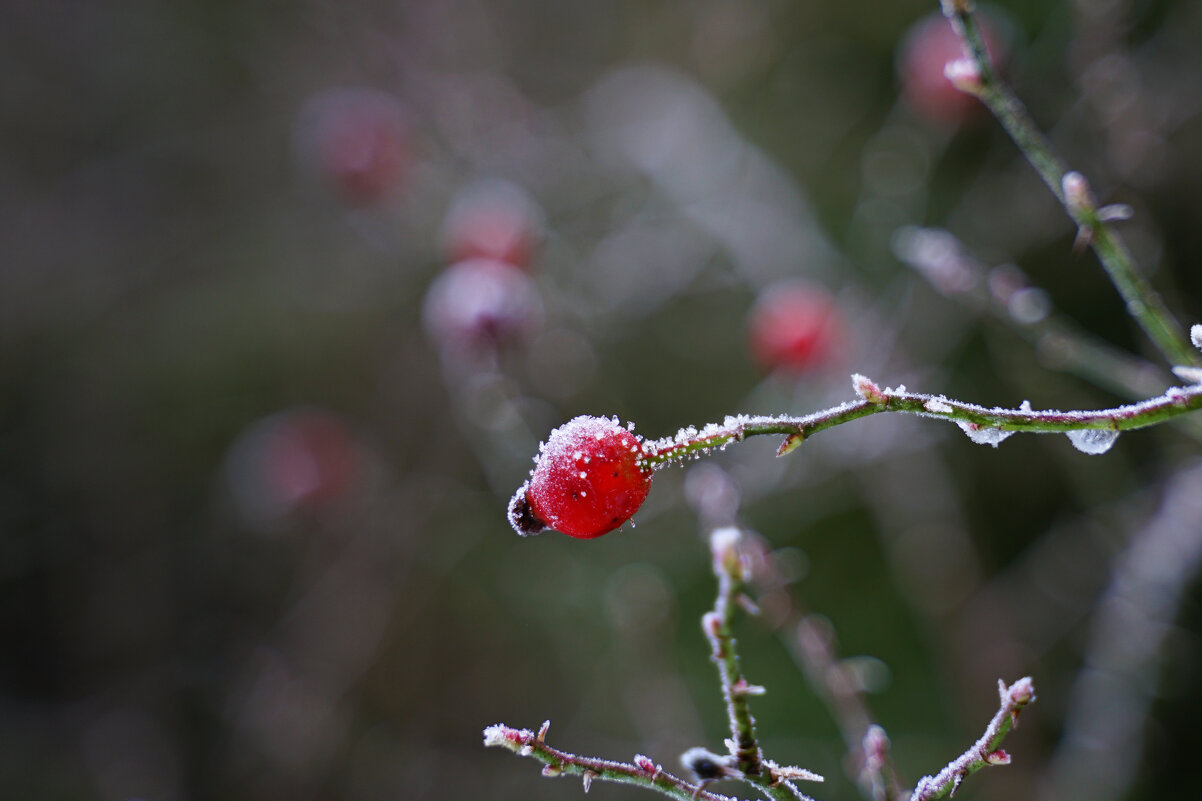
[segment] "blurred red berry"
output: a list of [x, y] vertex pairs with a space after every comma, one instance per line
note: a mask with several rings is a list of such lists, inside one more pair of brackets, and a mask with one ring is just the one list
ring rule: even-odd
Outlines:
[[532, 535], [549, 528], [577, 538], [595, 538], [618, 528], [631, 518], [646, 498], [652, 479], [652, 470], [642, 461], [642, 449], [639, 439], [615, 420], [588, 416], [579, 416], [554, 430], [541, 448], [531, 479], [521, 486], [509, 504], [509, 521], [520, 535]]
[[[921, 116], [940, 125], [955, 126], [982, 112], [980, 100], [956, 88], [945, 74], [946, 64], [965, 58], [964, 49], [949, 20], [939, 12], [935, 12], [915, 22], [901, 41], [897, 67], [903, 95], [908, 104]], [[978, 15], [983, 37], [991, 62], [996, 67], [1003, 59], [1002, 41], [992, 25]]]
[[403, 182], [411, 160], [411, 137], [399, 102], [386, 93], [368, 89], [336, 89], [312, 98], [302, 111], [297, 129], [297, 149], [300, 156], [342, 200], [353, 205], [369, 205], [381, 202], [397, 192]]
[[455, 196], [447, 213], [442, 232], [443, 246], [450, 259], [455, 262], [473, 258], [488, 258], [506, 262], [518, 267], [529, 268], [543, 235], [544, 215], [536, 201], [520, 186], [503, 180], [483, 180], [469, 186]]
[[749, 345], [756, 360], [763, 369], [800, 373], [824, 364], [831, 359], [842, 337], [842, 322], [833, 298], [823, 289], [808, 284], [792, 283], [770, 287], [764, 290], [750, 312], [749, 327]]
[[528, 340], [541, 326], [543, 310], [537, 289], [532, 279], [519, 269], [505, 262], [479, 258], [466, 260], [453, 265], [436, 278], [427, 291], [423, 307], [423, 320], [427, 333], [439, 345], [456, 349], [494, 348]]
[[343, 421], [333, 414], [316, 409], [304, 408], [279, 413], [255, 422], [240, 434], [230, 451], [227, 463], [227, 473], [235, 503], [245, 519], [256, 526], [269, 528], [295, 515], [317, 513], [345, 497], [357, 480], [361, 471], [361, 457], [353, 435]]

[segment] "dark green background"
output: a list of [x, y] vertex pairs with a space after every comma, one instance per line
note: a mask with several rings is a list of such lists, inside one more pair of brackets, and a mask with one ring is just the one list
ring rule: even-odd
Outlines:
[[[849, 371], [989, 405], [1098, 409], [1124, 400], [1058, 371], [1009, 328], [945, 299], [892, 257], [888, 237], [903, 222], [950, 227], [984, 263], [1014, 262], [1049, 292], [1057, 308], [1103, 339], [1155, 359], [1090, 254], [1072, 254], [1073, 228], [997, 126], [983, 115], [954, 131], [923, 121], [899, 100], [896, 51], [910, 24], [935, 8], [934, 1], [476, 2], [49, 2], [9, 5], [0, 28], [0, 785], [2, 797], [56, 800], [579, 798], [575, 783], [540, 779], [536, 764], [480, 747], [480, 729], [498, 721], [532, 728], [550, 717], [554, 745], [621, 760], [645, 752], [671, 769], [690, 745], [720, 748], [726, 721], [697, 621], [713, 600], [707, 553], [683, 489], [685, 468], [662, 472], [636, 527], [587, 543], [552, 534], [520, 541], [504, 523], [504, 506], [547, 430], [577, 413], [615, 414], [651, 437], [734, 413], [803, 413], [850, 397]], [[1032, 674], [1041, 697], [1008, 744], [1016, 765], [976, 776], [962, 792], [980, 798], [1037, 798], [1054, 755], [1111, 560], [1155, 510], [1167, 479], [1197, 454], [1197, 445], [1171, 426], [1127, 435], [1103, 458], [1076, 454], [1062, 437], [1017, 436], [993, 451], [936, 422], [880, 416], [827, 432], [776, 464], [771, 441], [752, 441], [711, 458], [744, 485], [743, 522], [809, 565], [797, 594], [836, 625], [844, 655], [882, 659], [889, 679], [870, 697], [907, 781], [936, 770], [976, 738], [994, 708], [994, 682]], [[1196, 2], [1024, 2], [990, 8], [1009, 44], [1008, 75], [1040, 124], [1104, 199], [1132, 203], [1137, 217], [1121, 229], [1184, 322], [1202, 317], [1202, 15]], [[839, 363], [794, 382], [759, 374], [745, 350], [745, 317], [760, 287], [655, 179], [604, 160], [590, 143], [584, 96], [609, 71], [637, 63], [675, 70], [727, 117], [730, 143], [755, 150], [808, 205], [799, 218], [831, 247], [819, 264], [785, 253], [773, 269], [824, 284], [837, 297], [850, 334]], [[534, 270], [556, 338], [505, 354], [490, 393], [471, 395], [421, 330], [424, 287], [443, 269], [438, 227], [455, 189], [485, 175], [523, 183], [546, 209], [548, 241]], [[336, 507], [259, 532], [236, 514], [223, 468], [230, 446], [253, 421], [297, 405], [329, 409], [354, 431], [365, 466], [352, 494]], [[311, 95], [336, 86], [367, 86], [393, 94], [408, 110], [417, 167], [395, 204], [353, 211], [326, 195], [292, 154], [294, 119]], [[1194, 581], [1180, 598], [1128, 798], [1197, 798], [1200, 596]], [[747, 619], [739, 626], [748, 676], [770, 692], [753, 704], [769, 756], [825, 773], [824, 801], [858, 797], [842, 771], [839, 734], [773, 633]], [[905, 537], [940, 528], [965, 549], [948, 557], [955, 588], [934, 608], [904, 578], [917, 563]], [[865, 176], [873, 152], [908, 170], [915, 152], [929, 165], [905, 193], [887, 193]], [[620, 275], [595, 258], [600, 242], [636, 223], [644, 235]], [[546, 362], [567, 332], [587, 356], [569, 384], [548, 380]], [[676, 256], [696, 269], [692, 279], [640, 303], [640, 280], [662, 282]], [[590, 798], [634, 798], [638, 790], [594, 784]], [[496, 408], [519, 410], [514, 426], [489, 426]], [[1155, 143], [1135, 159], [1124, 135]], [[1038, 549], [1068, 539], [1057, 563]]]

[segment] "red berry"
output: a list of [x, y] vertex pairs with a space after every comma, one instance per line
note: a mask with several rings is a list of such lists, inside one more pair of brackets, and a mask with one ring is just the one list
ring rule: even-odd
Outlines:
[[437, 344], [457, 350], [476, 350], [493, 348], [527, 340], [540, 326], [542, 318], [542, 305], [534, 282], [521, 270], [504, 262], [488, 259], [472, 259], [450, 266], [433, 282], [427, 292], [423, 307], [423, 320], [428, 334]]
[[362, 457], [353, 434], [339, 417], [319, 409], [301, 408], [281, 412], [255, 422], [239, 435], [228, 456], [227, 475], [235, 504], [245, 520], [257, 527], [270, 529], [297, 515], [317, 514], [331, 507], [347, 496], [358, 481], [362, 468]]
[[642, 460], [642, 447], [638, 438], [615, 420], [588, 416], [579, 416], [554, 430], [540, 450], [531, 479], [521, 486], [509, 504], [509, 521], [520, 535], [532, 535], [549, 528], [577, 538], [594, 538], [619, 528], [640, 508], [650, 488], [653, 472]]
[[[936, 12], [921, 19], [913, 25], [903, 39], [898, 58], [898, 69], [903, 95], [910, 106], [923, 117], [942, 125], [957, 125], [981, 113], [981, 105], [978, 99], [957, 89], [945, 75], [945, 66], [950, 62], [964, 58], [965, 53], [960, 39], [943, 13]], [[995, 65], [1000, 63], [1003, 51], [1000, 38], [986, 21], [981, 21], [981, 30], [991, 62]]]
[[298, 125], [297, 142], [298, 153], [334, 192], [352, 205], [369, 205], [383, 201], [399, 187], [411, 162], [410, 135], [400, 104], [387, 93], [366, 89], [337, 89], [315, 97], [303, 109]]
[[763, 369], [800, 373], [829, 362], [842, 338], [842, 325], [834, 300], [822, 288], [802, 283], [791, 283], [767, 288], [750, 312], [749, 330], [750, 348]]
[[483, 180], [461, 191], [452, 202], [444, 223], [442, 235], [445, 250], [452, 262], [472, 258], [487, 258], [503, 261], [518, 267], [528, 268], [542, 239], [545, 216], [536, 201], [521, 187], [502, 180]]

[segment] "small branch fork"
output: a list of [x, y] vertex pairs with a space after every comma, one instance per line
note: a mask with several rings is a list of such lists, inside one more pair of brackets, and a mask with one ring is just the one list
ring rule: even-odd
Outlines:
[[[754, 605], [742, 592], [750, 574], [748, 557], [740, 550], [742, 534], [737, 527], [715, 529], [711, 537], [714, 570], [719, 586], [714, 608], [703, 616], [703, 628], [711, 646], [711, 656], [717, 665], [730, 720], [729, 756], [722, 756], [694, 747], [683, 758], [699, 779], [696, 785], [669, 773], [647, 756], [637, 754], [630, 763], [581, 756], [551, 747], [544, 741], [551, 722], [545, 721], [537, 733], [500, 724], [487, 727], [483, 733], [485, 746], [499, 747], [543, 763], [544, 777], [579, 776], [587, 793], [594, 780], [631, 784], [651, 789], [681, 801], [740, 801], [705, 789], [714, 778], [742, 780], [773, 801], [814, 801], [795, 787], [794, 780], [823, 781], [823, 777], [801, 767], [779, 765], [765, 758], [756, 739], [754, 722], [746, 699], [764, 690], [748, 683], [742, 674], [731, 624], [737, 606], [756, 613]], [[921, 779], [908, 801], [931, 801], [953, 792], [964, 778], [987, 765], [1007, 765], [1011, 757], [999, 748], [1004, 738], [1016, 724], [1019, 711], [1035, 699], [1031, 678], [1023, 678], [1008, 687], [999, 680], [1000, 708], [976, 743], [937, 774]], [[876, 801], [899, 797], [888, 756], [888, 739], [882, 727], [870, 725], [864, 737], [865, 773]]]
[[1005, 737], [1017, 724], [1019, 712], [1036, 698], [1032, 681], [1028, 676], [1007, 687], [1003, 681], [999, 680], [1000, 707], [983, 734], [970, 748], [936, 775], [923, 777], [917, 784], [909, 801], [932, 801], [954, 792], [965, 778], [985, 766], [1010, 764], [1010, 755], [999, 748]]
[[718, 668], [730, 724], [731, 738], [728, 742], [734, 769], [731, 778], [738, 778], [759, 788], [775, 801], [794, 801], [808, 798], [793, 785], [791, 779], [823, 781], [823, 777], [802, 768], [778, 766], [764, 758], [755, 736], [755, 725], [748, 703], [748, 697], [763, 694], [764, 688], [749, 683], [742, 674], [732, 629], [732, 622], [736, 606], [755, 612], [754, 604], [742, 593], [749, 574], [747, 561], [739, 551], [740, 531], [735, 527], [717, 529], [711, 536], [714, 573], [719, 583], [714, 609], [703, 616], [702, 627], [711, 647], [711, 657]]
[[1068, 171], [1045, 136], [1036, 127], [1024, 105], [993, 70], [976, 17], [974, 0], [941, 0], [944, 13], [963, 42], [966, 59], [950, 63], [946, 71], [950, 80], [963, 91], [976, 95], [990, 110], [1078, 226], [1078, 242], [1090, 244], [1133, 317], [1170, 364], [1199, 366], [1199, 354], [1190, 349], [1181, 327], [1148, 281], [1137, 269], [1129, 250], [1108, 222], [1129, 217], [1129, 208], [1113, 206], [1098, 207], [1087, 181], [1079, 172]]
[[[1171, 388], [1162, 395], [1134, 404], [1094, 411], [1035, 411], [1025, 406], [1019, 409], [989, 408], [940, 396], [908, 392], [904, 387], [883, 389], [865, 376], [854, 375], [851, 380], [860, 399], [801, 417], [729, 415], [722, 424], [711, 424], [700, 430], [691, 427], [682, 430], [675, 436], [644, 443], [644, 460], [654, 467], [699, 456], [751, 436], [779, 434], [787, 435], [777, 453], [782, 456], [792, 451], [813, 434], [853, 420], [883, 412], [898, 412], [954, 421], [970, 435], [987, 428], [1002, 432], [1062, 433], [1084, 430], [1127, 431], [1160, 423], [1202, 408], [1202, 383]], [[1178, 371], [1189, 380], [1202, 381], [1202, 371], [1187, 367]]]

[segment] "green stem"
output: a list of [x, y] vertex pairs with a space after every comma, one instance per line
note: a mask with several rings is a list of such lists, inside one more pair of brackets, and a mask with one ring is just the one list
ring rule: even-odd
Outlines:
[[737, 529], [730, 528], [716, 530], [711, 536], [714, 573], [718, 581], [718, 590], [713, 610], [703, 615], [702, 626], [711, 647], [711, 656], [718, 668], [729, 720], [734, 763], [739, 779], [758, 788], [774, 801], [795, 801], [805, 797], [788, 782], [773, 774], [772, 765], [765, 760], [755, 735], [755, 723], [748, 704], [748, 697], [764, 693], [762, 688], [749, 684], [742, 673], [732, 626], [733, 616], [744, 587], [747, 569], [738, 547], [739, 533]]
[[1101, 219], [1093, 202], [1079, 203], [1065, 196], [1064, 183], [1067, 170], [1044, 135], [1037, 128], [1023, 104], [997, 75], [989, 58], [971, 0], [943, 0], [944, 12], [963, 41], [966, 54], [972, 61], [979, 75], [979, 86], [976, 93], [998, 120], [1021, 151], [1082, 231], [1087, 233], [1092, 247], [1112, 282], [1126, 303], [1128, 312], [1172, 365], [1199, 365], [1199, 354], [1189, 346], [1182, 329], [1159, 295], [1135, 266], [1131, 255], [1119, 235]]
[[727, 417], [723, 424], [711, 424], [702, 429], [684, 428], [674, 437], [644, 443], [644, 460], [654, 467], [696, 456], [757, 435], [786, 435], [778, 454], [785, 455], [817, 432], [880, 412], [896, 412], [954, 421], [967, 431], [994, 429], [1003, 432], [1060, 433], [1083, 430], [1127, 431], [1161, 423], [1202, 408], [1202, 384], [1170, 388], [1165, 394], [1134, 404], [1094, 411], [1070, 411], [988, 408], [940, 396], [908, 392], [903, 388], [882, 390], [875, 383], [861, 376], [852, 376], [862, 399], [801, 417], [773, 416], [747, 416]]

